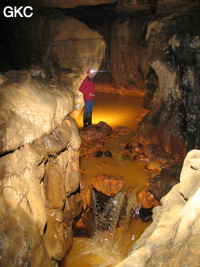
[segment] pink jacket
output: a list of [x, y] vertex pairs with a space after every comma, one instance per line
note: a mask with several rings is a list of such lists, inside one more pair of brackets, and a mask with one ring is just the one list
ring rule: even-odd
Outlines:
[[92, 80], [88, 78], [88, 75], [83, 81], [79, 89], [79, 91], [83, 93], [83, 96], [84, 102], [88, 101], [95, 98], [93, 97], [95, 96], [89, 96], [89, 92], [90, 93], [94, 95], [95, 93], [94, 84]]

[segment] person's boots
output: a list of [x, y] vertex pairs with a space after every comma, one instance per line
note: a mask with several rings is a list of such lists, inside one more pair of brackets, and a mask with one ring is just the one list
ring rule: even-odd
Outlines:
[[83, 120], [84, 127], [87, 127], [88, 126], [87, 121], [88, 120]]
[[84, 127], [87, 127], [89, 124], [88, 118], [84, 113], [83, 122]]
[[89, 125], [93, 126], [92, 123], [92, 116], [91, 114], [88, 118], [88, 127]]

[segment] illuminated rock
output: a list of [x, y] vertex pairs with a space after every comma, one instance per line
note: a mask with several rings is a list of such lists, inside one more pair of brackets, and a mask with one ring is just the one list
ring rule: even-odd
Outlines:
[[112, 176], [100, 174], [96, 176], [95, 176], [92, 181], [93, 188], [94, 188], [98, 191], [108, 196], [113, 196], [123, 189], [123, 188], [125, 184], [125, 180], [123, 177], [117, 176]]
[[126, 135], [131, 134], [131, 130], [127, 127], [123, 126], [118, 126], [114, 128], [113, 131], [118, 134], [123, 134], [125, 135], [128, 134]]
[[200, 226], [199, 222], [200, 214], [199, 204], [200, 198], [200, 191], [199, 187], [200, 183], [199, 175], [200, 161], [200, 150], [192, 150], [187, 155], [184, 161], [180, 177], [180, 182], [173, 187], [168, 194], [161, 199], [161, 205], [153, 209], [153, 222], [145, 231], [138, 241], [133, 245], [128, 257], [118, 264], [117, 267], [133, 266], [137, 267], [164, 266], [198, 266], [200, 254], [200, 246], [199, 242], [200, 234]]
[[84, 128], [80, 128], [79, 130], [81, 139], [86, 140], [91, 140], [100, 139], [106, 136], [111, 134], [112, 132], [112, 128], [106, 123], [102, 121], [93, 126], [89, 126]]
[[[13, 36], [18, 36], [18, 46], [12, 45], [12, 53], [10, 56], [14, 65], [18, 65], [17, 69], [27, 68], [31, 70], [32, 74], [36, 75], [45, 76], [47, 80], [54, 80], [65, 83], [66, 88], [71, 88], [74, 92], [75, 109], [81, 109], [84, 105], [83, 96], [78, 90], [82, 81], [86, 77], [88, 68], [99, 69], [105, 50], [105, 42], [102, 36], [96, 31], [91, 29], [84, 23], [74, 18], [67, 16], [61, 12], [53, 12], [49, 9], [45, 15], [44, 15], [39, 12], [34, 13], [34, 19], [30, 19], [29, 23], [25, 23], [20, 19], [16, 25], [15, 20], [11, 20], [9, 26], [9, 32], [12, 33], [6, 37], [8, 37], [7, 41], [13, 43]], [[23, 38], [19, 37], [22, 35], [22, 28], [27, 34], [23, 34]], [[20, 52], [16, 47], [21, 47]]]
[[142, 189], [137, 193], [137, 198], [140, 203], [142, 207], [142, 208], [147, 209], [151, 209], [149, 208], [155, 207], [159, 205], [159, 203], [152, 194], [152, 193], [149, 192], [147, 187], [146, 187]]
[[[150, 111], [139, 124], [138, 131], [139, 141], [145, 144], [150, 143], [156, 143], [162, 145], [166, 151], [185, 157], [187, 151], [200, 146], [199, 137], [200, 129], [199, 120], [195, 121], [198, 115], [194, 110], [199, 110], [199, 101], [198, 94], [196, 90], [199, 78], [194, 81], [194, 77], [199, 77], [199, 65], [194, 69], [193, 62], [198, 61], [199, 55], [199, 34], [200, 36], [199, 26], [200, 20], [193, 13], [188, 16], [184, 14], [182, 9], [181, 15], [177, 14], [172, 17], [165, 18], [158, 21], [153, 21], [148, 24], [146, 37], [147, 51], [147, 59], [151, 67], [151, 74], [157, 82], [159, 84], [146, 91], [145, 99], [147, 96], [146, 106], [150, 107]], [[147, 99], [150, 94], [151, 98]]]
[[[72, 231], [71, 227], [73, 219], [82, 211], [82, 201], [78, 193], [79, 183], [79, 153], [80, 141], [77, 124], [68, 114], [74, 109], [74, 99], [73, 92], [62, 85], [54, 82], [49, 83], [40, 79], [34, 79], [26, 72], [11, 72], [6, 74], [7, 82], [5, 78], [0, 87], [1, 100], [0, 123], [0, 170], [1, 174], [0, 185], [0, 221], [1, 225], [0, 234], [1, 251], [0, 266], [10, 266], [12, 262], [15, 266], [26, 265], [28, 261], [32, 266], [54, 266], [50, 259], [60, 260], [65, 254], [72, 241]], [[17, 244], [13, 248], [13, 242]]]

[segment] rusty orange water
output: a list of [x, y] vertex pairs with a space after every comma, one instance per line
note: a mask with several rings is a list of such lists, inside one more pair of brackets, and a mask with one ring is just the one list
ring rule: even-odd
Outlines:
[[[118, 136], [108, 148], [112, 153], [113, 157], [109, 158], [104, 157], [87, 159], [81, 158], [79, 167], [86, 170], [85, 176], [89, 180], [96, 175], [99, 174], [118, 175], [123, 176], [126, 180], [126, 187], [132, 185], [136, 185], [133, 198], [135, 197], [135, 193], [141, 188], [150, 177], [151, 173], [145, 170], [144, 165], [131, 160], [127, 160], [121, 157], [121, 150], [120, 143], [125, 143], [129, 141], [132, 135], [134, 135], [137, 129], [137, 119], [142, 108], [143, 99], [140, 97], [115, 95], [103, 93], [97, 93], [94, 106], [93, 117], [93, 123], [97, 123], [100, 121], [104, 121], [112, 127], [121, 126], [126, 126], [130, 128], [132, 132], [130, 136]], [[61, 264], [61, 267], [113, 267], [127, 256], [132, 245], [141, 235], [146, 228], [151, 223], [142, 222], [139, 218], [135, 217], [127, 223], [126, 227], [124, 226], [119, 226], [114, 233], [111, 231], [106, 231], [102, 233], [94, 238], [74, 238], [73, 244]], [[82, 112], [77, 119], [78, 124], [82, 127]]]
[[62, 262], [61, 267], [113, 267], [115, 266], [127, 256], [132, 244], [139, 238], [146, 228], [151, 222], [142, 223], [139, 219], [132, 220], [127, 229], [126, 233], [122, 233], [120, 228], [118, 228], [115, 237], [115, 245], [110, 247], [110, 239], [108, 233], [102, 233], [102, 236], [99, 237], [99, 239], [79, 238], [74, 238], [73, 244]]
[[[122, 126], [126, 126], [135, 132], [137, 128], [137, 119], [139, 115], [142, 108], [143, 101], [143, 97], [128, 96], [124, 96], [115, 94], [96, 92], [94, 103], [93, 114], [93, 123], [95, 124], [101, 121], [108, 123], [111, 127]], [[83, 111], [77, 119], [79, 126], [83, 127], [82, 118]]]

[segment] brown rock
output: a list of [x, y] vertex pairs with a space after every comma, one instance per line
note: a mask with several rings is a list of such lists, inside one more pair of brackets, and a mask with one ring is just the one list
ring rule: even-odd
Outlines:
[[87, 210], [88, 206], [89, 208], [91, 204], [91, 189], [87, 181], [87, 180], [83, 174], [81, 175], [80, 188], [80, 196], [82, 197], [83, 201], [83, 207], [84, 211]]
[[139, 162], [147, 162], [150, 160], [143, 154], [138, 154], [134, 156], [133, 159], [134, 160], [138, 161]]
[[161, 169], [161, 163], [155, 160], [150, 160], [152, 161], [149, 161], [145, 167], [147, 170], [156, 171], [160, 171]]
[[92, 182], [93, 188], [94, 188], [98, 191], [108, 196], [113, 196], [123, 189], [123, 188], [125, 184], [125, 180], [123, 177], [119, 176], [110, 176], [102, 174], [100, 174], [94, 177]]
[[149, 184], [148, 190], [152, 193], [157, 200], [159, 200], [164, 196], [170, 191], [172, 187], [180, 181], [181, 164], [175, 164], [177, 165], [173, 165], [167, 168], [163, 168], [160, 173], [160, 175], [157, 175], [150, 179]]
[[147, 115], [149, 113], [149, 109], [143, 108], [142, 109], [138, 118], [137, 119], [138, 122], [142, 121], [143, 117]]
[[138, 142], [134, 140], [130, 141], [130, 142], [126, 144], [125, 149], [132, 149], [138, 147], [143, 147], [141, 146], [143, 145]]
[[143, 152], [143, 148], [141, 147], [136, 147], [135, 146], [134, 151], [140, 154], [144, 153]]
[[49, 255], [56, 260], [61, 260], [64, 256], [65, 255], [67, 250], [70, 246], [72, 242], [72, 231], [71, 227], [69, 227], [65, 228], [63, 224], [63, 218], [62, 211], [61, 211], [57, 209], [53, 210], [49, 210], [47, 214], [47, 228], [45, 236], [45, 241], [47, 250]]
[[63, 220], [65, 223], [69, 223], [71, 221], [81, 213], [82, 209], [83, 202], [82, 198], [78, 192], [73, 194], [66, 199], [66, 202], [65, 207], [63, 213]]
[[[0, 222], [1, 226], [0, 237], [0, 243], [3, 250], [0, 266], [24, 266], [29, 262], [31, 266], [53, 266], [51, 259], [59, 260], [64, 256], [72, 241], [72, 220], [82, 211], [82, 200], [78, 192], [79, 184], [79, 153], [80, 141], [77, 124], [68, 114], [74, 109], [73, 92], [60, 84], [34, 79], [26, 72], [19, 72], [7, 75], [9, 82], [0, 86], [1, 98], [1, 114], [3, 118], [0, 150], [2, 154], [0, 158], [0, 170], [1, 174], [0, 191], [2, 192], [0, 200]], [[14, 259], [9, 255], [15, 255]]]
[[137, 198], [140, 203], [142, 207], [142, 208], [147, 209], [151, 209], [149, 208], [155, 207], [159, 205], [159, 203], [154, 197], [148, 190], [148, 188], [144, 187], [146, 188], [141, 189], [138, 193], [137, 191]]
[[148, 157], [151, 158], [157, 155], [158, 153], [156, 144], [153, 143], [151, 144], [146, 145], [143, 149], [143, 153]]
[[107, 157], [112, 157], [112, 153], [109, 151], [107, 150], [104, 152], [104, 156]]
[[118, 133], [116, 134], [120, 134], [123, 135], [121, 134], [127, 135], [131, 133], [131, 131], [128, 127], [122, 126], [118, 126], [114, 128], [114, 132]]
[[106, 123], [102, 121], [97, 124], [96, 125], [83, 128], [80, 128], [80, 136], [82, 140], [91, 140], [100, 139], [112, 133], [112, 128]]

